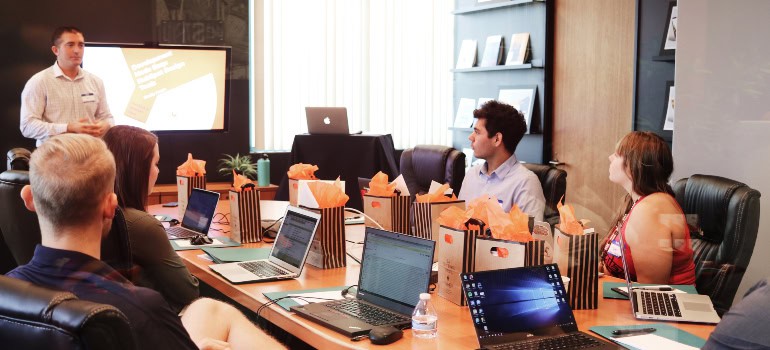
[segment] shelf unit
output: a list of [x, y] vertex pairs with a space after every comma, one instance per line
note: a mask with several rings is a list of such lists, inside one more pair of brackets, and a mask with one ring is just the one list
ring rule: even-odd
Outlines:
[[[461, 98], [489, 98], [498, 99], [499, 89], [523, 86], [537, 86], [537, 92], [530, 124], [529, 132], [519, 144], [516, 154], [519, 159], [533, 163], [541, 163], [551, 157], [551, 69], [552, 59], [550, 55], [553, 45], [553, 7], [552, 0], [515, 0], [495, 2], [487, 4], [479, 3], [475, 0], [455, 0], [454, 22], [455, 26], [454, 41], [455, 51], [454, 60], [456, 61], [463, 40], [469, 39], [478, 41], [477, 55], [482, 55], [487, 37], [493, 35], [502, 35], [504, 39], [504, 57], [508, 54], [512, 34], [530, 32], [530, 62], [519, 65], [503, 65], [457, 69], [452, 69], [453, 77], [453, 122]], [[453, 139], [453, 147], [459, 150], [470, 147], [469, 136], [473, 128], [450, 127]]]

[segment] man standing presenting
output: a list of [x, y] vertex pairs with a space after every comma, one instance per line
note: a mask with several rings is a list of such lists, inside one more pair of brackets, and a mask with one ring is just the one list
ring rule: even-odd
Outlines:
[[85, 43], [83, 33], [75, 27], [58, 27], [52, 35], [52, 50], [56, 57], [54, 65], [36, 74], [27, 82], [21, 96], [20, 130], [25, 137], [37, 139], [36, 146], [40, 146], [47, 138], [64, 133], [80, 133], [100, 137], [115, 123], [108, 106], [103, 82], [100, 78], [80, 68], [83, 56]]
[[465, 177], [459, 195], [459, 199], [469, 201], [483, 195], [495, 196], [499, 201], [503, 209], [508, 212], [515, 203], [521, 210], [539, 221], [543, 220], [545, 200], [541, 185], [536, 175], [521, 164], [517, 159], [514, 153], [526, 130], [526, 123], [522, 115], [512, 106], [492, 100], [484, 104], [481, 108], [474, 111], [474, 116], [477, 120], [473, 131], [469, 137], [475, 157], [487, 162], [470, 168]]

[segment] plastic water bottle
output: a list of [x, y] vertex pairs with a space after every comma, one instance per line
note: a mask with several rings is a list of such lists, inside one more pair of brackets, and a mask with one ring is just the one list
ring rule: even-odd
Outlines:
[[270, 161], [267, 154], [263, 154], [261, 158], [257, 162], [257, 169], [258, 187], [265, 187], [269, 186], [270, 182]]
[[420, 300], [414, 310], [412, 317], [412, 331], [414, 336], [418, 338], [422, 338], [426, 339], [435, 338], [437, 334], [437, 323], [438, 317], [434, 307], [430, 301], [431, 297], [429, 293], [420, 293]]

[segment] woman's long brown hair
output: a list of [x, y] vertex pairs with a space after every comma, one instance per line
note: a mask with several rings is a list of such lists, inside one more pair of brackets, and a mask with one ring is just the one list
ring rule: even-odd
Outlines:
[[143, 129], [131, 126], [119, 125], [111, 128], [105, 135], [103, 139], [114, 156], [116, 164], [116, 171], [115, 192], [118, 198], [118, 202], [121, 208], [130, 208], [145, 211], [148, 201], [149, 176], [154, 148], [158, 141], [157, 136]]

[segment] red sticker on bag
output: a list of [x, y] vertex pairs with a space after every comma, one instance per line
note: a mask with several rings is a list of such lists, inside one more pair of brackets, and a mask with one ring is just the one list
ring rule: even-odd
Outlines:
[[503, 248], [499, 247], [497, 249], [498, 256], [502, 258], [507, 258], [508, 256], [508, 252], [507, 248]]
[[371, 206], [374, 208], [379, 208], [381, 206], [379, 202], [377, 201], [372, 201]]
[[292, 184], [294, 189], [298, 189], [298, 183], [296, 182]]
[[449, 235], [450, 234], [445, 234], [444, 237], [444, 241], [449, 244], [452, 244], [453, 242], [453, 236]]

